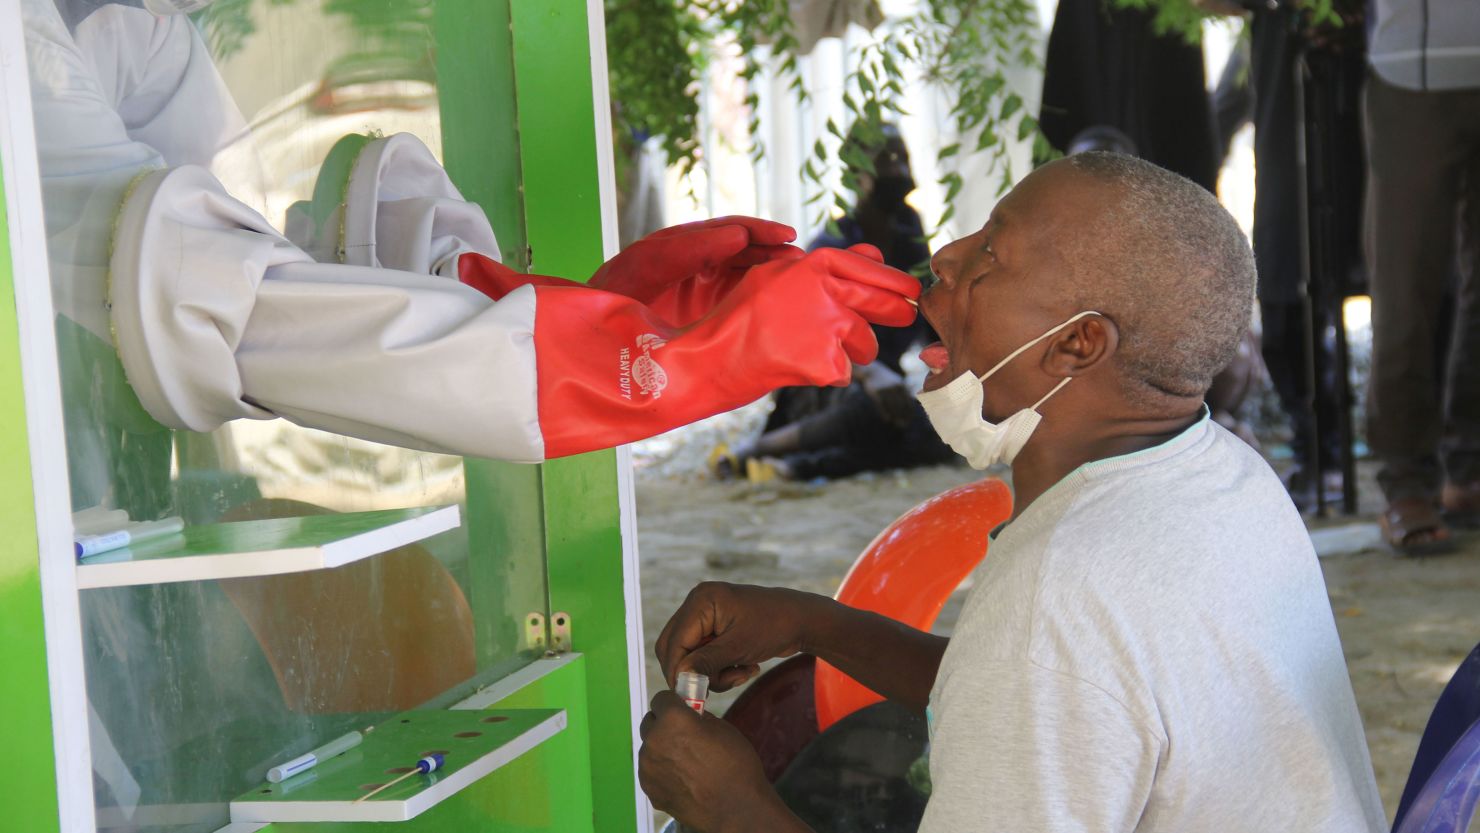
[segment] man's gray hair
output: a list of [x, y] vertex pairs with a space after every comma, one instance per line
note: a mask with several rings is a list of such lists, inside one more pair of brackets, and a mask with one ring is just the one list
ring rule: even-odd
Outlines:
[[1074, 275], [1078, 308], [1101, 311], [1116, 322], [1121, 333], [1117, 357], [1131, 384], [1133, 399], [1149, 403], [1167, 396], [1184, 397], [1203, 396], [1215, 376], [1232, 360], [1251, 321], [1256, 271], [1252, 252], [1243, 231], [1212, 194], [1185, 178], [1140, 159], [1108, 152], [1085, 152], [1064, 160], [1077, 172], [1108, 186], [1108, 198], [1080, 239], [1064, 249]]

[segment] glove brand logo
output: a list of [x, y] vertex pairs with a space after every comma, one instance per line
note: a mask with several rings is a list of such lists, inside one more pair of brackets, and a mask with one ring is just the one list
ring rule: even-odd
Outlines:
[[619, 385], [623, 398], [632, 400], [632, 382], [636, 382], [639, 394], [651, 396], [655, 401], [661, 397], [669, 382], [667, 373], [653, 357], [652, 353], [666, 345], [666, 340], [656, 334], [648, 333], [637, 337], [635, 347], [642, 353], [633, 359], [633, 349], [622, 348], [619, 357]]

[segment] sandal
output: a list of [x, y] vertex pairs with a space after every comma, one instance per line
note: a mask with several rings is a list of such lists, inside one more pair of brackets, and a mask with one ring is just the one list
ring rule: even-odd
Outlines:
[[1393, 550], [1402, 555], [1423, 555], [1446, 551], [1452, 546], [1450, 531], [1432, 501], [1424, 498], [1400, 498], [1392, 501], [1379, 519], [1384, 540]]
[[1480, 482], [1459, 483], [1448, 481], [1443, 486], [1441, 500], [1441, 512], [1445, 521], [1457, 527], [1468, 529], [1480, 528]]
[[714, 478], [721, 481], [729, 480], [741, 474], [742, 471], [739, 458], [731, 452], [726, 444], [720, 443], [714, 447], [708, 457], [707, 464], [709, 471]]

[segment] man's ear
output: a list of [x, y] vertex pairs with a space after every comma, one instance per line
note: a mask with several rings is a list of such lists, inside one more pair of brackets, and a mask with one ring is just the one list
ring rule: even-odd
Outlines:
[[1110, 319], [1102, 315], [1091, 315], [1075, 322], [1054, 336], [1043, 362], [1043, 369], [1051, 375], [1059, 377], [1072, 377], [1082, 375], [1110, 359], [1118, 349], [1119, 333], [1117, 325]]

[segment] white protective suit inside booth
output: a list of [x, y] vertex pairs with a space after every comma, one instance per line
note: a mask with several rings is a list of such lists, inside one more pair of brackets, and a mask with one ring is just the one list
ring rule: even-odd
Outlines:
[[[374, 142], [350, 181], [337, 262], [321, 262], [231, 195], [201, 163], [241, 126], [199, 36], [183, 15], [160, 17], [117, 3], [92, 11], [71, 32], [47, 0], [24, 0], [49, 228], [54, 241], [76, 237], [63, 255], [79, 261], [55, 275], [60, 312], [101, 338], [111, 334], [129, 381], [147, 413], [166, 426], [207, 432], [233, 419], [282, 417], [303, 425], [404, 447], [532, 462], [632, 441], [744, 404], [782, 385], [841, 383], [877, 350], [867, 326], [912, 321], [916, 282], [879, 264], [878, 252], [802, 254], [784, 243], [795, 235], [789, 228], [742, 217], [661, 231], [609, 261], [588, 285], [516, 274], [497, 263], [497, 246], [479, 207], [464, 202], [429, 153], [409, 138]], [[326, 259], [331, 249], [317, 238], [303, 243]], [[96, 6], [96, 0], [60, 0], [62, 6]]]
[[[317, 262], [225, 190], [203, 166], [246, 129], [193, 26], [185, 16], [157, 17], [137, 8], [112, 3], [86, 16], [73, 39], [52, 0], [24, 0], [47, 219], [54, 252], [74, 266], [54, 274], [58, 311], [102, 339], [114, 339], [130, 382], [150, 414], [167, 426], [207, 432], [236, 417], [283, 417], [313, 427], [404, 446], [523, 461], [543, 460], [544, 452], [534, 407], [533, 292], [518, 293], [497, 304], [453, 279]], [[443, 192], [482, 222], [474, 246], [496, 252], [493, 236], [475, 206], [463, 205], [444, 178], [430, 180], [428, 193]], [[424, 223], [407, 224], [403, 209], [394, 227], [430, 231]], [[428, 408], [455, 396], [465, 406]], [[108, 280], [110, 239], [113, 243], [111, 285]], [[417, 199], [433, 214], [435, 200]]]

